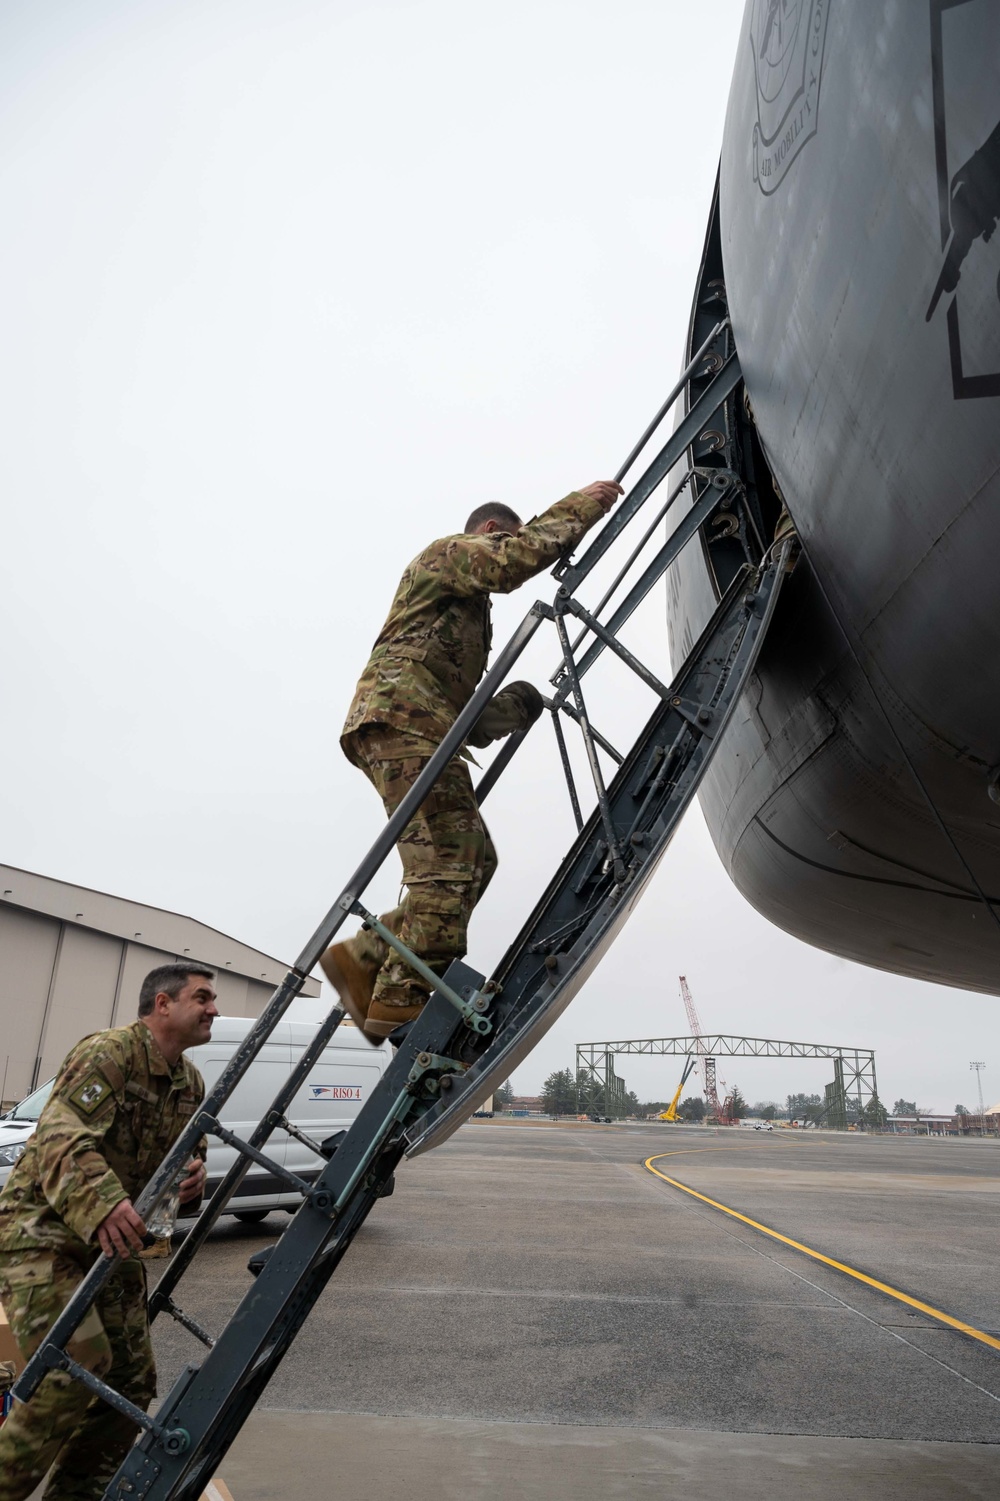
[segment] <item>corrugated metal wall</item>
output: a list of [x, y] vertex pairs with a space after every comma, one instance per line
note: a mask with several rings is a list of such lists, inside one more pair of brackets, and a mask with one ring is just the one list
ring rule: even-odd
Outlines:
[[[0, 1098], [11, 1105], [53, 1074], [70, 1048], [84, 1035], [115, 1025], [125, 1025], [135, 1018], [140, 984], [151, 968], [192, 955], [180, 956], [4, 904], [0, 909]], [[216, 974], [220, 1013], [231, 1016], [259, 1015], [271, 993], [271, 985], [222, 970]]]

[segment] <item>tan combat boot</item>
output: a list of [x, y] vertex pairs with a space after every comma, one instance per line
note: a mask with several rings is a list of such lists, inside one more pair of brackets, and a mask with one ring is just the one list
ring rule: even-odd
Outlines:
[[367, 1022], [378, 965], [361, 961], [353, 953], [351, 940], [331, 945], [320, 958], [320, 965], [326, 977], [337, 991], [344, 1009], [373, 1046], [377, 1046], [385, 1034], [371, 1035], [366, 1030]]
[[396, 1028], [417, 1018], [423, 1010], [426, 1000], [411, 1004], [388, 1004], [377, 1001], [370, 1002], [366, 1021], [364, 1025], [365, 1033], [369, 1040], [376, 1044], [391, 1034]]

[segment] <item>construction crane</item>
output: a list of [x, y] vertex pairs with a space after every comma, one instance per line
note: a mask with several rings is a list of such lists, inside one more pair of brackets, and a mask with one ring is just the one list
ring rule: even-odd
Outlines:
[[672, 1123], [678, 1119], [677, 1107], [684, 1086], [696, 1065], [695, 1058], [689, 1054], [687, 1057], [680, 1081], [677, 1087], [676, 1092], [666, 1110], [659, 1115], [658, 1119]]
[[715, 1059], [708, 1054], [701, 1025], [686, 978], [683, 974], [678, 978], [691, 1032], [696, 1042], [696, 1055], [702, 1066], [703, 1073], [704, 1091], [710, 1114], [715, 1120], [720, 1121], [724, 1118], [724, 1111], [717, 1092], [716, 1069]]

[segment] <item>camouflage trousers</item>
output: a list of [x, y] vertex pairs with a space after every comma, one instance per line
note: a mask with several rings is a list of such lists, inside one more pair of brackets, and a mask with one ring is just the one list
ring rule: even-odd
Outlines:
[[[497, 868], [496, 851], [478, 809], [467, 762], [454, 757], [397, 842], [407, 894], [399, 907], [381, 917], [382, 922], [437, 973], [443, 973], [451, 961], [466, 954], [468, 923], [473, 910]], [[364, 726], [351, 737], [352, 758], [380, 793], [388, 817], [395, 811], [437, 747], [427, 740], [381, 725]], [[429, 987], [375, 933], [365, 929], [350, 941], [356, 958], [368, 969], [377, 969], [372, 1001], [385, 1005], [409, 1006], [425, 1002]]]
[[[54, 1465], [44, 1495], [47, 1501], [99, 1501], [135, 1438], [136, 1427], [62, 1372], [49, 1372], [29, 1403], [16, 1403], [0, 1430], [0, 1501], [24, 1501]], [[145, 1267], [136, 1259], [117, 1265], [66, 1349], [72, 1358], [145, 1411], [155, 1394], [156, 1378], [147, 1317]], [[0, 1252], [0, 1298], [18, 1346], [26, 1359], [34, 1352], [88, 1269], [74, 1258], [52, 1252]]]

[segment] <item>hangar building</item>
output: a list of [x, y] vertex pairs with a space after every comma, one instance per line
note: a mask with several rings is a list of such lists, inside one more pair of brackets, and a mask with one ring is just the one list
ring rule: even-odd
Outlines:
[[[134, 1020], [142, 978], [158, 964], [190, 959], [215, 970], [220, 1014], [257, 1017], [289, 966], [194, 919], [0, 864], [0, 1100], [12, 1105], [52, 1075], [70, 1047], [88, 1033]], [[310, 978], [301, 994], [319, 996], [319, 982]]]

